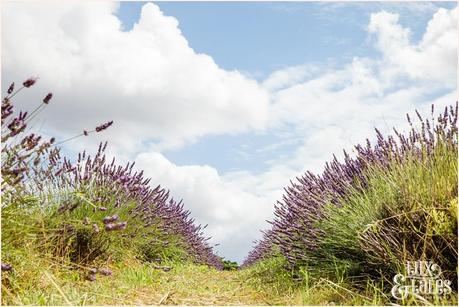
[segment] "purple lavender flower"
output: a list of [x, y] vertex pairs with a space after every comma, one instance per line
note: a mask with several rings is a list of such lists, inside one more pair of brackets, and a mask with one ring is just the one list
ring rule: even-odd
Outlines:
[[48, 93], [43, 100], [43, 103], [48, 104], [51, 99], [53, 96], [53, 94], [52, 93]]
[[7, 91], [8, 94], [11, 94], [14, 90], [15, 83], [13, 82], [9, 87]]
[[12, 270], [12, 266], [11, 264], [1, 263], [1, 271], [10, 271]]
[[96, 127], [95, 130], [97, 132], [103, 131], [104, 130], [111, 126], [113, 123], [113, 121], [110, 121], [108, 122]]
[[110, 276], [114, 273], [110, 270], [105, 268], [103, 268], [99, 270], [99, 273], [102, 275], [106, 276]]
[[127, 224], [126, 220], [125, 222], [117, 223], [110, 223], [106, 224], [105, 229], [107, 231], [122, 230], [126, 229], [127, 225]]
[[116, 214], [112, 216], [108, 216], [103, 219], [103, 223], [106, 224], [112, 223], [113, 222], [117, 220], [118, 220], [119, 216], [118, 218], [118, 214], [117, 216]]
[[27, 88], [28, 88], [34, 85], [36, 82], [38, 78], [36, 77], [31, 77], [29, 78], [25, 81], [23, 82], [23, 86]]

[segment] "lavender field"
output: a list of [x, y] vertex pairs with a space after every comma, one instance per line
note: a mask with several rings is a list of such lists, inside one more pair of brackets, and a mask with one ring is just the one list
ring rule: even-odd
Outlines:
[[1, 268], [1, 304], [10, 306], [35, 305], [157, 305], [215, 306], [372, 305], [458, 305], [458, 193], [457, 4], [450, 2], [275, 2], [25, 1], [5, 0], [1, 4]]
[[[272, 228], [264, 231], [264, 235], [247, 257], [239, 270], [236, 263], [231, 263], [216, 255], [199, 225], [191, 218], [182, 201], [176, 202], [163, 187], [152, 184], [134, 164], [118, 165], [115, 160], [107, 161], [104, 153], [108, 143], [101, 144], [94, 156], [82, 151], [74, 160], [63, 156], [60, 151], [67, 141], [43, 140], [41, 136], [27, 131], [27, 125], [38, 112], [45, 111], [53, 96], [50, 92], [32, 112], [15, 110], [14, 97], [35, 84], [36, 79], [29, 78], [18, 88], [12, 83], [2, 101], [2, 304], [38, 304], [83, 303], [81, 293], [66, 294], [57, 284], [85, 286], [87, 282], [99, 282], [99, 275], [118, 279], [126, 268], [149, 274], [148, 269], [167, 272], [187, 264], [197, 267], [202, 266], [201, 277], [214, 285], [225, 284], [236, 303], [249, 304], [257, 301], [260, 295], [273, 304], [278, 300], [283, 304], [296, 303], [301, 292], [300, 303], [328, 303], [327, 296], [334, 295], [321, 288], [319, 301], [309, 289], [324, 280], [347, 291], [339, 303], [387, 303], [391, 301], [386, 292], [392, 275], [404, 270], [399, 259], [415, 262], [420, 259], [429, 259], [442, 268], [442, 277], [454, 281], [443, 290], [449, 296], [433, 295], [435, 302], [450, 304], [457, 300], [457, 103], [436, 114], [433, 105], [429, 119], [425, 119], [416, 111], [416, 121], [407, 116], [411, 129], [405, 136], [394, 128], [394, 136], [384, 136], [376, 129], [377, 143], [373, 145], [368, 139], [365, 146], [357, 145], [352, 156], [346, 152], [344, 161], [332, 160], [320, 176], [309, 172], [293, 181], [276, 207]], [[32, 285], [40, 280], [42, 268], [34, 265], [37, 260], [55, 277], [49, 277], [55, 288], [37, 288]], [[71, 138], [84, 137], [109, 129], [113, 120]], [[229, 304], [233, 299], [225, 297], [223, 301], [198, 299], [197, 304]], [[402, 301], [406, 303], [426, 303], [425, 299], [408, 295]], [[232, 289], [238, 286], [250, 289], [243, 299]], [[288, 295], [269, 297], [266, 293], [281, 293], [286, 286]], [[95, 303], [107, 302], [94, 295], [90, 300]], [[201, 294], [192, 292], [183, 294], [194, 299]], [[191, 274], [188, 268], [171, 274]], [[53, 297], [54, 290], [62, 297]]]

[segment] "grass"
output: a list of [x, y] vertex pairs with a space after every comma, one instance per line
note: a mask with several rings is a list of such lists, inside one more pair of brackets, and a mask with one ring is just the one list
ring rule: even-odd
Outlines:
[[300, 283], [294, 281], [291, 275], [282, 268], [283, 263], [280, 258], [263, 263], [246, 270], [234, 271], [218, 271], [207, 266], [183, 262], [171, 262], [163, 264], [173, 269], [166, 272], [158, 268], [155, 264], [143, 262], [135, 258], [128, 257], [123, 261], [103, 264], [114, 272], [112, 276], [99, 276], [92, 282], [85, 279], [88, 267], [75, 268], [71, 263], [62, 263], [62, 259], [56, 259], [49, 255], [45, 257], [40, 253], [31, 251], [29, 246], [16, 250], [12, 258], [15, 268], [13, 272], [4, 273], [2, 279], [2, 305], [9, 305], [156, 305], [160, 304], [169, 305], [283, 305], [378, 304], [382, 302], [381, 295], [370, 296], [376, 288], [370, 288], [362, 295], [345, 282], [337, 283], [322, 278], [309, 287], [304, 280]]
[[23, 249], [15, 251], [14, 255], [10, 255], [10, 259], [14, 265], [14, 271], [2, 274], [2, 304], [7, 305], [123, 305], [151, 304], [212, 305], [266, 305], [278, 298], [265, 292], [261, 292], [246, 284], [240, 271], [218, 271], [207, 266], [183, 262], [171, 262], [163, 264], [173, 269], [166, 272], [159, 268], [155, 264], [143, 262], [135, 258], [126, 258], [123, 262], [108, 263], [104, 265], [113, 271], [113, 276], [103, 276], [97, 275], [97, 280], [93, 282], [86, 280], [87, 268], [76, 268], [70, 263], [62, 263], [62, 259], [55, 259], [49, 255], [45, 257], [40, 253], [30, 251], [27, 246]]

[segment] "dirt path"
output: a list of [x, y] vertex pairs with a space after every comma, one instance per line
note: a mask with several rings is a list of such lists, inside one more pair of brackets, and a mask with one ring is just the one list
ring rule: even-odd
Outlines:
[[170, 274], [165, 274], [158, 284], [140, 288], [133, 292], [129, 300], [134, 304], [177, 305], [268, 305], [279, 304], [279, 298], [265, 292], [256, 290], [245, 280], [245, 276], [241, 273], [237, 271], [220, 271], [210, 270], [203, 268], [197, 267], [195, 268], [177, 271]]

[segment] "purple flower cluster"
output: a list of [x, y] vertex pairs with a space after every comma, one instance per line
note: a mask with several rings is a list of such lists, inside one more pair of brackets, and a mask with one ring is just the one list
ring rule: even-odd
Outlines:
[[[101, 144], [95, 156], [91, 157], [84, 152], [80, 153], [76, 162], [72, 163], [66, 158], [61, 159], [59, 155], [50, 155], [48, 169], [38, 171], [34, 176], [35, 186], [44, 189], [49, 188], [49, 182], [55, 188], [82, 191], [87, 191], [89, 197], [99, 206], [93, 210], [105, 211], [107, 204], [113, 204], [115, 209], [128, 204], [136, 203], [135, 208], [130, 210], [132, 217], [142, 220], [146, 228], [152, 226], [159, 229], [165, 233], [183, 238], [189, 255], [193, 257], [196, 262], [210, 265], [220, 268], [221, 264], [220, 258], [213, 253], [212, 248], [208, 243], [209, 238], [204, 237], [201, 226], [196, 224], [190, 216], [190, 212], [185, 210], [182, 202], [177, 202], [169, 196], [169, 192], [158, 186], [154, 189], [149, 185], [150, 179], [143, 178], [143, 171], [134, 171], [134, 163], [129, 163], [123, 167], [116, 164], [114, 158], [108, 163], [104, 154], [107, 144]], [[123, 230], [127, 228], [127, 222], [115, 223], [120, 219], [116, 214], [103, 219], [106, 231]]]
[[1, 270], [2, 272], [11, 271], [13, 269], [12, 265], [5, 263], [1, 263]]
[[112, 276], [113, 274], [113, 272], [111, 270], [104, 268], [99, 269], [95, 268], [91, 268], [91, 270], [90, 268], [87, 276], [86, 274], [86, 280], [91, 281], [91, 282], [96, 281], [97, 277], [96, 276], [97, 273], [104, 276]]
[[4, 198], [14, 197], [21, 184], [28, 175], [30, 170], [39, 164], [44, 154], [52, 150], [52, 146], [55, 140], [43, 141], [41, 136], [33, 134], [24, 135], [29, 121], [42, 109], [43, 105], [48, 104], [52, 97], [51, 92], [46, 96], [41, 104], [31, 113], [21, 111], [15, 113], [12, 99], [20, 90], [33, 86], [36, 82], [37, 78], [30, 78], [23, 82], [23, 86], [15, 91], [15, 86], [12, 82], [7, 91], [7, 95], [3, 98], [1, 108], [1, 119], [2, 135], [1, 139], [2, 147], [1, 153], [2, 167], [1, 165], [2, 181], [1, 188]]
[[[457, 146], [457, 128], [458, 104], [446, 108], [435, 120], [424, 120], [416, 110], [417, 116], [420, 122], [420, 130], [414, 127], [409, 116], [407, 116], [411, 129], [406, 137], [394, 129], [395, 136], [384, 137], [376, 128], [377, 140], [374, 147], [368, 139], [365, 146], [355, 145], [355, 157], [351, 158], [349, 154], [344, 151], [344, 162], [339, 162], [335, 156], [331, 163], [326, 164], [325, 169], [321, 176], [308, 172], [294, 182], [286, 189], [282, 199], [275, 207], [275, 217], [271, 222], [272, 228], [264, 233], [263, 239], [259, 241], [244, 261], [243, 266], [248, 266], [263, 258], [268, 257], [273, 250], [279, 251], [292, 266], [307, 262], [310, 255], [316, 251], [324, 232], [314, 224], [323, 217], [323, 207], [327, 204], [339, 205], [338, 200], [345, 196], [349, 188], [357, 181], [365, 188], [366, 182], [365, 171], [370, 166], [388, 167], [392, 160], [402, 163], [407, 154], [420, 157], [431, 154], [439, 140], [445, 141], [452, 146]], [[432, 105], [432, 119], [434, 115], [434, 109]]]
[[125, 222], [115, 223], [107, 223], [105, 226], [105, 230], [107, 231], [122, 230], [126, 229], [127, 225], [127, 224], [126, 220]]

